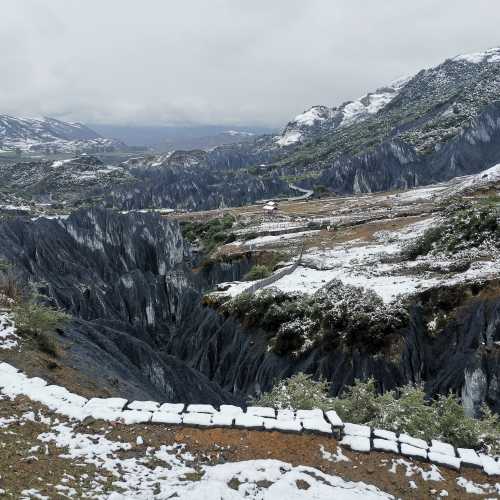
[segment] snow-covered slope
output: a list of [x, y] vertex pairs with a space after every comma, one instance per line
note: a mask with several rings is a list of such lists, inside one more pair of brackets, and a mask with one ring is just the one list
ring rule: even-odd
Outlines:
[[53, 153], [83, 151], [89, 152], [108, 151], [122, 148], [126, 146], [117, 140], [104, 138], [81, 123], [70, 123], [51, 118], [21, 118], [8, 115], [0, 115], [0, 149], [5, 151], [14, 150], [19, 150], [23, 152], [30, 152]]
[[386, 106], [398, 95], [400, 91], [410, 80], [412, 76], [398, 79], [387, 86], [376, 90], [375, 92], [369, 93], [353, 101], [349, 101], [338, 107], [329, 108], [326, 106], [314, 106], [298, 115], [290, 122], [289, 122], [281, 135], [277, 137], [275, 142], [280, 146], [287, 146], [294, 143], [300, 142], [309, 137], [316, 131], [332, 131], [337, 128], [361, 121], [370, 115], [375, 114]]
[[458, 55], [452, 60], [457, 61], [466, 61], [475, 64], [477, 64], [485, 62], [489, 63], [500, 62], [500, 48], [492, 48], [485, 51], [476, 53]]
[[[432, 68], [425, 69], [415, 74], [400, 78], [387, 85], [365, 95], [353, 101], [346, 102], [337, 107], [313, 106], [289, 122], [281, 134], [275, 138], [275, 145], [282, 147], [305, 142], [309, 139], [334, 133], [337, 129], [365, 121], [370, 117], [390, 110], [388, 106], [397, 96], [402, 95], [396, 107], [401, 109], [402, 113], [397, 113], [389, 118], [391, 122], [395, 117], [405, 123], [409, 122], [403, 118], [408, 114], [409, 103], [413, 103], [412, 118], [415, 113], [425, 115], [424, 125], [427, 120], [437, 121], [441, 125], [445, 124], [448, 133], [445, 137], [458, 131], [459, 118], [463, 115], [470, 118], [479, 106], [484, 106], [490, 100], [488, 95], [497, 92], [497, 79], [491, 71], [495, 63], [500, 63], [500, 48], [493, 48], [483, 52], [456, 56]], [[437, 138], [433, 135], [420, 133], [416, 138], [414, 133], [407, 138], [412, 142], [424, 142], [422, 148]], [[432, 110], [434, 101], [440, 111], [436, 117]], [[439, 107], [443, 104], [447, 104], [444, 110]], [[407, 130], [408, 126], [403, 126], [402, 131]], [[451, 99], [456, 96], [456, 100]]]

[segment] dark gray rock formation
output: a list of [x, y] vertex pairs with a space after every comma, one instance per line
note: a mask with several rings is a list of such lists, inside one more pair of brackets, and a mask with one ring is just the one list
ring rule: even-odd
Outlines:
[[[451, 390], [462, 395], [471, 413], [485, 400], [496, 410], [500, 412], [500, 349], [496, 343], [500, 340], [500, 295], [494, 283], [485, 299], [480, 296], [481, 286], [436, 289], [424, 292], [413, 301], [410, 325], [393, 337], [389, 351], [376, 353], [361, 349], [338, 350], [319, 347], [297, 359], [269, 352], [266, 333], [244, 328], [232, 318], [224, 318], [201, 303], [202, 290], [213, 287], [217, 282], [240, 278], [253, 264], [251, 257], [211, 264], [194, 276], [188, 264], [191, 258], [181, 236], [178, 225], [151, 214], [120, 215], [103, 209], [77, 211], [66, 220], [40, 219], [34, 222], [18, 218], [0, 222], [0, 256], [14, 263], [26, 279], [53, 304], [70, 312], [76, 318], [64, 331], [61, 340], [67, 343], [72, 365], [98, 380], [116, 381], [116, 393], [132, 398], [219, 403], [244, 400], [248, 396], [270, 389], [275, 381], [301, 371], [331, 380], [331, 394], [337, 394], [357, 378], [375, 377], [381, 390], [391, 389], [409, 382], [424, 383], [429, 394], [446, 393]], [[427, 332], [428, 311], [450, 307], [457, 311], [444, 330], [432, 335]]]
[[232, 396], [198, 372], [166, 353], [166, 340], [177, 330], [182, 331], [188, 318], [195, 323], [202, 323], [206, 316], [216, 317], [214, 313], [200, 306], [198, 293], [190, 282], [190, 272], [184, 265], [185, 250], [178, 225], [155, 216], [119, 215], [109, 211], [96, 209], [76, 212], [66, 220], [40, 219], [34, 222], [16, 218], [0, 224], [0, 255], [14, 263], [25, 279], [57, 307], [65, 309], [76, 318], [64, 331], [63, 339], [68, 343], [72, 365], [98, 380], [102, 377], [117, 380], [117, 393], [131, 397], [160, 399], [172, 401], [202, 401], [214, 403], [234, 400]]

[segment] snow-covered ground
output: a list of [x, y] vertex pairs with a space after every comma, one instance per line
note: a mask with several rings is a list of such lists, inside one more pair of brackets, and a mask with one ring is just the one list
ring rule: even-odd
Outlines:
[[237, 241], [231, 244], [234, 245], [241, 246], [249, 248], [254, 248], [270, 244], [278, 243], [282, 241], [291, 240], [300, 240], [304, 238], [310, 237], [314, 235], [319, 233], [319, 230], [313, 230], [311, 231], [306, 231], [276, 235], [261, 236], [245, 241]]
[[7, 314], [0, 314], [0, 350], [12, 349], [17, 347], [19, 343], [19, 338], [16, 334], [14, 325]]
[[[325, 462], [344, 463], [356, 469], [363, 466], [365, 454], [359, 457], [352, 453], [385, 450], [397, 456], [373, 455], [381, 474], [397, 474], [413, 488], [418, 489], [417, 481], [438, 484], [446, 480], [440, 465], [454, 469], [471, 464], [470, 459], [462, 459], [466, 451], [489, 476], [499, 475], [500, 467], [493, 457], [432, 440], [431, 444], [409, 436], [341, 421], [335, 412], [316, 410], [279, 410], [262, 407], [248, 407], [245, 411], [232, 405], [223, 405], [217, 410], [211, 405], [188, 405], [178, 420], [155, 419], [154, 415], [178, 417], [186, 405], [146, 401], [129, 403], [121, 398], [94, 398], [90, 400], [69, 392], [63, 386], [51, 385], [39, 378], [29, 378], [8, 364], [0, 363], [0, 436], [20, 432], [27, 423], [43, 427], [23, 449], [16, 444], [17, 457], [35, 463], [49, 454], [52, 460], [62, 460], [82, 471], [75, 475], [52, 476], [50, 485], [63, 496], [114, 500], [170, 498], [220, 500], [254, 499], [259, 500], [336, 498], [342, 500], [394, 498], [389, 494], [366, 482], [346, 480], [340, 473], [325, 473], [314, 467], [273, 459], [228, 460], [224, 450], [231, 448], [214, 444], [215, 456], [210, 457], [195, 447], [189, 448], [193, 443], [176, 436], [174, 442], [162, 443], [158, 436], [176, 424], [218, 428], [235, 426], [253, 429], [284, 430], [299, 432], [297, 424], [306, 431], [320, 432], [324, 439], [319, 448], [320, 455]], [[500, 484], [476, 483], [468, 479], [467, 467], [455, 476], [456, 486], [470, 493], [498, 494]], [[48, 411], [35, 405], [31, 409], [25, 401], [14, 416], [14, 406], [9, 403], [10, 413], [5, 412], [4, 400], [14, 400], [20, 394], [45, 405]], [[32, 488], [23, 491], [21, 498], [49, 498], [32, 486], [37, 477], [26, 477]], [[415, 450], [435, 464], [413, 463]], [[325, 418], [344, 436], [341, 442], [335, 442], [332, 429]], [[90, 428], [86, 426], [87, 409], [91, 412]], [[447, 496], [446, 490], [442, 490], [436, 497]], [[342, 445], [352, 450], [347, 456]], [[97, 420], [101, 421], [98, 426], [91, 426]], [[374, 436], [372, 448], [370, 435]]]
[[[219, 499], [235, 500], [239, 499], [272, 500], [281, 498], [294, 499], [313, 499], [334, 498], [342, 500], [394, 498], [375, 487], [364, 483], [346, 481], [340, 477], [323, 473], [317, 469], [303, 466], [296, 466], [277, 460], [252, 460], [213, 465], [204, 465], [199, 469], [193, 467], [193, 456], [184, 450], [185, 446], [180, 442], [176, 447], [151, 443], [144, 456], [121, 459], [118, 452], [134, 449], [134, 443], [118, 442], [109, 440], [101, 435], [91, 435], [78, 432], [70, 424], [62, 423], [53, 426], [51, 431], [39, 435], [38, 439], [43, 443], [54, 443], [59, 448], [67, 448], [61, 457], [75, 459], [84, 464], [92, 464], [116, 477], [114, 484], [122, 493], [104, 494], [102, 485], [96, 482], [94, 491], [89, 491], [93, 498], [116, 500], [140, 498], [180, 498], [184, 500]], [[304, 481], [310, 486], [306, 489], [298, 489], [297, 482]], [[195, 475], [198, 480], [185, 480], [191, 474]], [[156, 462], [156, 467], [148, 466], [149, 461]]]
[[[380, 242], [368, 243], [355, 240], [331, 249], [314, 249], [306, 253], [302, 259], [302, 264], [292, 273], [275, 282], [272, 286], [287, 292], [300, 292], [312, 294], [334, 279], [338, 279], [346, 284], [368, 288], [373, 290], [387, 302], [391, 301], [399, 295], [411, 293], [419, 288], [436, 284], [438, 280], [421, 278], [414, 276], [396, 276], [389, 274], [395, 265], [380, 262], [382, 257], [396, 254], [401, 248], [402, 243], [413, 237], [417, 236], [433, 223], [432, 218], [423, 222], [413, 225], [398, 233], [385, 232], [380, 234]], [[397, 237], [397, 241], [388, 242]]]
[[500, 48], [492, 48], [482, 52], [467, 54], [463, 54], [455, 57], [453, 60], [458, 61], [456, 60], [466, 61], [473, 64], [478, 64], [484, 62], [493, 63], [500, 62]]
[[[299, 292], [312, 294], [336, 278], [343, 283], [374, 290], [387, 304], [400, 296], [410, 295], [437, 285], [449, 285], [481, 279], [490, 279], [500, 275], [500, 264], [497, 259], [481, 259], [480, 255], [465, 272], [445, 272], [437, 274], [430, 271], [422, 271], [417, 268], [434, 268], [439, 267], [446, 270], [457, 258], [449, 256], [429, 256], [421, 257], [414, 261], [402, 262], [387, 262], [387, 257], [396, 256], [407, 242], [423, 234], [425, 230], [437, 223], [436, 218], [431, 217], [396, 231], [380, 231], [374, 235], [374, 241], [352, 240], [331, 248], [311, 248], [303, 255], [301, 264], [291, 273], [268, 285], [286, 292]], [[265, 245], [289, 241], [299, 243], [302, 239], [319, 234], [319, 230], [297, 233], [292, 233], [276, 236], [263, 236], [239, 244], [249, 248], [258, 248]], [[242, 292], [247, 286], [239, 282], [231, 285], [226, 293], [232, 296]]]

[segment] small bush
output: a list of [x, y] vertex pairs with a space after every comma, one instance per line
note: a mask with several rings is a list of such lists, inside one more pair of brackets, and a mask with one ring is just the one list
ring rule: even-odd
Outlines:
[[254, 265], [250, 270], [244, 277], [245, 282], [246, 281], [252, 281], [262, 279], [268, 277], [271, 273], [267, 267], [268, 266], [260, 265]]
[[444, 227], [438, 226], [427, 229], [423, 235], [405, 245], [402, 252], [403, 257], [408, 260], [415, 260], [419, 256], [429, 254], [434, 246], [439, 241], [444, 231]]
[[50, 332], [68, 321], [69, 316], [61, 311], [55, 310], [44, 305], [36, 303], [32, 301], [28, 301], [17, 305], [13, 308], [13, 317], [18, 334], [33, 335]]
[[20, 285], [19, 280], [11, 270], [9, 268], [4, 272], [0, 272], [0, 305], [9, 306], [20, 301], [22, 296], [22, 290]]
[[262, 406], [268, 406], [280, 409], [310, 409], [319, 408], [326, 411], [333, 408], [333, 399], [328, 396], [328, 383], [325, 381], [314, 381], [309, 374], [298, 373], [288, 379], [278, 382], [270, 392], [263, 394], [260, 398], [252, 400], [252, 403]]

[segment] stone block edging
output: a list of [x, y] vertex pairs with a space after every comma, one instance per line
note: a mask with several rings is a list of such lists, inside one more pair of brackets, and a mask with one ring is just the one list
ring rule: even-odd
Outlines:
[[478, 454], [475, 450], [458, 448], [434, 439], [430, 444], [423, 440], [403, 434], [397, 435], [393, 432], [380, 429], [373, 429], [368, 426], [343, 422], [334, 411], [324, 412], [318, 409], [310, 410], [275, 410], [271, 408], [251, 406], [245, 409], [231, 405], [222, 405], [217, 410], [213, 405], [195, 404], [160, 403], [153, 401], [134, 401], [130, 402], [123, 398], [94, 398], [88, 399], [72, 393], [63, 387], [49, 384], [43, 379], [36, 377], [30, 378], [9, 364], [0, 362], [0, 392], [8, 397], [25, 396], [48, 407], [50, 410], [74, 420], [81, 421], [90, 418], [112, 422], [118, 422], [129, 425], [150, 423], [154, 424], [185, 425], [203, 428], [212, 427], [223, 427], [296, 433], [313, 433], [336, 438], [339, 442], [354, 451], [366, 453], [373, 451], [391, 452], [426, 461], [457, 470], [462, 466], [477, 467], [489, 476], [500, 475], [500, 462], [490, 455]]

